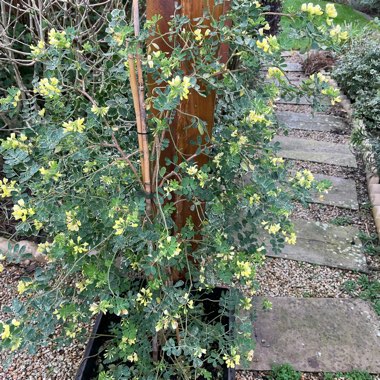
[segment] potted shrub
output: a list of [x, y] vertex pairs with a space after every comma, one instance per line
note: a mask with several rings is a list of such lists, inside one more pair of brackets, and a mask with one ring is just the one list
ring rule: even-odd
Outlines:
[[[4, 158], [4, 171], [10, 180], [2, 185], [14, 202], [13, 217], [20, 222], [17, 228], [20, 234], [38, 235], [45, 240], [39, 247], [47, 262], [30, 278], [21, 279], [19, 291], [25, 301], [15, 300], [11, 309], [12, 319], [0, 323], [1, 344], [6, 350], [32, 349], [55, 336], [58, 344], [88, 334], [82, 323], [101, 313], [115, 316], [115, 323], [111, 324], [97, 375], [99, 379], [215, 379], [223, 375], [223, 367], [233, 369], [253, 356], [252, 327], [249, 312], [256, 286], [254, 278], [265, 258], [266, 240], [275, 251], [296, 240], [290, 218], [293, 197], [305, 197], [311, 188], [324, 189], [324, 184], [315, 184], [307, 170], [292, 178], [284, 161], [275, 155], [279, 147], [271, 142], [276, 130], [273, 104], [279, 93], [279, 84], [267, 82], [260, 72], [263, 66], [268, 68], [267, 79], [275, 79], [286, 89], [294, 91], [286, 82], [281, 71], [281, 50], [275, 35], [263, 35], [266, 29], [265, 12], [258, 1], [234, 0], [230, 5], [188, 0], [178, 5], [176, 1], [147, 2], [146, 19], [142, 25], [136, 0], [129, 15], [121, 8], [112, 10], [103, 33], [91, 42], [81, 39], [81, 32], [73, 29], [46, 31], [46, 38], [31, 46], [31, 56], [36, 66], [32, 88], [24, 90], [12, 88], [0, 105], [7, 112], [22, 112], [26, 132], [8, 135], [2, 142], [1, 152]], [[303, 84], [303, 91], [313, 94], [330, 87], [316, 77]], [[297, 15], [308, 24], [321, 15], [309, 8]], [[328, 34], [320, 37], [326, 44], [329, 40]]]

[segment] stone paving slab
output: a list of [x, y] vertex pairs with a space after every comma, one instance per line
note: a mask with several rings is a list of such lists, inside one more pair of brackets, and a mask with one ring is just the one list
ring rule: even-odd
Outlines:
[[283, 104], [302, 105], [311, 105], [312, 103], [311, 99], [307, 97], [300, 97], [299, 99], [295, 98], [291, 100], [289, 100], [282, 98], [276, 100], [276, 104]]
[[279, 153], [282, 157], [291, 159], [329, 164], [356, 168], [357, 166], [356, 160], [348, 145], [317, 141], [313, 140], [281, 136], [277, 136], [272, 142], [281, 142], [281, 150]]
[[302, 64], [294, 62], [288, 62], [283, 66], [281, 66], [281, 69], [286, 72], [299, 72], [303, 73], [303, 71]]
[[276, 257], [326, 266], [363, 272], [368, 272], [365, 256], [362, 251], [362, 245], [358, 237], [359, 231], [356, 227], [346, 226], [337, 226], [319, 222], [296, 219], [293, 220], [297, 237], [297, 241], [296, 245], [286, 245], [280, 254], [276, 254], [268, 250], [267, 255], [271, 257]]
[[357, 369], [374, 373], [380, 373], [380, 327], [379, 320], [372, 308], [365, 301], [357, 299], [295, 298], [280, 297], [276, 298], [269, 298], [273, 306], [272, 310], [266, 312], [262, 308], [263, 298], [255, 297], [253, 302], [255, 307], [256, 319], [253, 325], [256, 347], [253, 360], [247, 370], [270, 370], [272, 364], [279, 364], [290, 363], [296, 370], [308, 372], [347, 372]]
[[344, 119], [334, 116], [323, 114], [316, 114], [314, 115], [306, 113], [301, 113], [282, 111], [276, 112], [276, 114], [278, 121], [284, 124], [286, 128], [293, 129], [297, 129], [318, 131], [331, 132], [341, 132], [347, 129]]
[[318, 181], [325, 180], [329, 180], [332, 184], [332, 188], [328, 192], [328, 194], [319, 194], [315, 194], [312, 198], [312, 202], [317, 203], [324, 204], [354, 210], [358, 210], [359, 208], [358, 200], [355, 181], [351, 179], [347, 179], [339, 177], [330, 176], [318, 174], [314, 174], [315, 179]]

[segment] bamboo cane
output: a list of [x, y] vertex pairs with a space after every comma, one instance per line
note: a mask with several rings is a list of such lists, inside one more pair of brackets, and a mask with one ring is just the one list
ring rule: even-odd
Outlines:
[[[128, 57], [130, 76], [130, 81], [134, 105], [136, 116], [138, 139], [141, 161], [142, 174], [144, 186], [146, 194], [146, 199], [147, 213], [150, 218], [152, 215], [152, 201], [151, 197], [152, 193], [151, 172], [148, 135], [146, 120], [146, 114], [144, 96], [144, 81], [143, 77], [141, 57], [139, 53], [140, 46], [137, 43], [136, 50], [136, 58], [130, 53]], [[138, 0], [133, 0], [132, 9], [132, 15], [135, 33], [135, 37], [139, 37], [140, 32], [139, 15]], [[136, 66], [137, 68], [137, 76], [136, 73]]]

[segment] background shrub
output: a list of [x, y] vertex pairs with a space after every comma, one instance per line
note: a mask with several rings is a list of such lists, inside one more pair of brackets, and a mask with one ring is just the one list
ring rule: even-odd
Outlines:
[[333, 75], [339, 83], [341, 87], [354, 103], [355, 116], [364, 120], [368, 130], [373, 130], [380, 131], [380, 33], [373, 33], [370, 37], [365, 33], [363, 36], [355, 40], [339, 61], [337, 67], [334, 71]]

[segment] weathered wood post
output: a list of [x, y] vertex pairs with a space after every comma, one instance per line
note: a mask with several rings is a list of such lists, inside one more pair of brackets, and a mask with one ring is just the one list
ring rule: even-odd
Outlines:
[[[206, 136], [211, 136], [214, 124], [214, 115], [216, 96], [214, 91], [209, 91], [205, 97], [200, 96], [197, 92], [191, 91], [187, 100], [183, 100], [170, 126], [170, 131], [165, 136], [170, 142], [168, 148], [163, 151], [160, 157], [160, 166], [165, 166], [165, 158], [172, 159], [175, 155], [182, 156], [182, 160], [194, 156], [197, 150], [198, 146], [189, 142], [196, 142], [199, 138], [202, 142], [202, 145], [206, 143]], [[176, 5], [181, 5], [180, 13], [190, 19], [195, 30], [196, 19], [201, 17], [207, 13], [217, 20], [229, 7], [230, 0], [225, 0], [223, 4], [215, 5], [214, 0], [148, 0], [146, 11], [148, 20], [158, 13], [161, 17], [158, 25], [161, 35], [165, 35], [169, 29], [168, 23], [175, 12]], [[176, 204], [176, 210], [175, 215], [173, 215], [178, 232], [185, 224], [187, 219], [190, 217], [194, 224], [195, 228], [199, 228], [202, 221], [201, 212], [191, 209], [189, 202], [182, 200]], [[160, 50], [167, 53], [171, 52], [172, 48], [171, 43], [164, 37], [154, 39]], [[187, 128], [191, 125], [193, 117], [201, 119], [205, 124], [205, 133], [202, 135], [197, 128]], [[208, 159], [206, 155], [200, 154], [193, 158], [193, 162], [200, 167], [206, 163]], [[183, 62], [182, 68], [186, 75], [192, 76], [192, 62]], [[222, 46], [219, 52], [219, 54], [225, 62], [228, 56], [228, 47]], [[209, 19], [206, 19], [204, 24], [211, 28]], [[151, 84], [150, 92], [153, 93], [154, 85]], [[198, 83], [204, 90], [204, 84]]]

